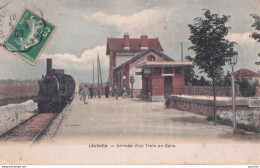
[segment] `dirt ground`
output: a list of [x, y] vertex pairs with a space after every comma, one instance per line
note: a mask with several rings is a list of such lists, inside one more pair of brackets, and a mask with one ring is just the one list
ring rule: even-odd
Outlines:
[[0, 146], [1, 155], [0, 160], [0, 164], [32, 164], [132, 164], [235, 164], [260, 165], [260, 144], [259, 135], [249, 133], [242, 135], [233, 135], [231, 127], [220, 125], [214, 126], [212, 122], [207, 121], [205, 116], [174, 109], [165, 109], [163, 102], [147, 102], [136, 99], [121, 99], [115, 100], [111, 98], [91, 99], [86, 105], [76, 96], [70, 106], [63, 112], [64, 116], [58, 124], [58, 128], [52, 128], [51, 134], [48, 138], [44, 139], [38, 144], [29, 147], [21, 144], [9, 144], [5, 146]]
[[164, 102], [148, 102], [137, 99], [124, 99], [120, 98], [116, 100], [112, 98], [90, 99], [89, 100], [88, 104], [84, 104], [77, 96], [73, 101], [68, 112], [67, 112], [65, 117], [59, 128], [56, 136], [53, 140], [59, 139], [59, 140], [71, 138], [71, 139], [108, 138], [112, 139], [123, 138], [130, 138], [137, 139], [141, 138], [178, 140], [179, 141], [189, 142], [191, 140], [200, 142], [219, 141], [251, 141], [255, 143], [260, 141], [260, 136], [253, 133], [251, 133], [244, 135], [237, 135], [233, 136], [232, 127], [221, 125], [214, 126], [213, 122], [207, 121], [205, 116], [185, 111], [181, 111], [174, 109], [166, 109], [164, 106]]

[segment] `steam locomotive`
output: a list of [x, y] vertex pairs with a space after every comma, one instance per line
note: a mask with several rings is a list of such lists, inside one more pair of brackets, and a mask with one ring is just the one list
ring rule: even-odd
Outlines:
[[38, 111], [39, 113], [48, 112], [57, 112], [63, 107], [70, 101], [73, 99], [75, 91], [75, 81], [72, 76], [65, 74], [64, 73], [64, 69], [53, 69], [52, 66], [52, 59], [47, 59], [47, 68], [46, 75], [41, 77], [43, 78], [38, 82], [39, 88], [38, 95], [33, 97], [33, 101], [37, 103], [38, 103]]

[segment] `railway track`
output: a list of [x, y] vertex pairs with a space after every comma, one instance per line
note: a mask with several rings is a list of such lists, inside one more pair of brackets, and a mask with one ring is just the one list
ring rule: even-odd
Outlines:
[[74, 98], [74, 97], [75, 96], [71, 97], [66, 106], [61, 109], [57, 110], [55, 110], [55, 113], [38, 113], [32, 116], [11, 129], [0, 135], [0, 143], [3, 142], [12, 142], [25, 143], [29, 143], [33, 144], [38, 141], [47, 130], [52, 122], [63, 110], [67, 111], [70, 105]]
[[35, 115], [26, 120], [13, 128], [9, 130], [0, 136], [0, 142], [10, 142], [29, 143], [35, 143], [42, 135], [51, 123], [59, 113], [39, 113]]

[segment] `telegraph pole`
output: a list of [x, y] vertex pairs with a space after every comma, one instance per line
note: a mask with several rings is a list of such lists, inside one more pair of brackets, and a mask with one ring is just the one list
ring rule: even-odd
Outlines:
[[181, 41], [181, 61], [183, 61], [183, 43]]
[[94, 87], [94, 61], [93, 63], [93, 89]]
[[98, 79], [98, 87], [97, 85], [98, 98], [101, 98], [100, 89], [100, 85], [99, 81], [100, 77], [99, 74], [100, 76], [99, 67], [99, 56], [97, 53], [97, 73], [98, 77], [97, 75]]
[[101, 87], [101, 94], [103, 90], [102, 89], [102, 77], [100, 64], [99, 54], [98, 56], [98, 62], [99, 70], [100, 76], [99, 74], [101, 84], [100, 89]]

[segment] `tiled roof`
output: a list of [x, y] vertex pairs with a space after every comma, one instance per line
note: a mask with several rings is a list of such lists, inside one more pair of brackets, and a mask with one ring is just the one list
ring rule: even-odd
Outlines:
[[[148, 38], [146, 35], [147, 39], [147, 43], [143, 43], [144, 44], [148, 44], [148, 46], [142, 46], [142, 40], [141, 38], [128, 38], [129, 41], [126, 42], [124, 38], [107, 38], [107, 49], [107, 53], [109, 53], [108, 51], [120, 51], [124, 50], [124, 47], [129, 47], [129, 50], [134, 51], [139, 51], [143, 48], [140, 47], [148, 47], [150, 49], [154, 49], [159, 51], [163, 51], [163, 49], [160, 43], [158, 38]], [[129, 45], [130, 46], [125, 46], [125, 45]]]
[[161, 52], [154, 49], [147, 49], [143, 51], [133, 57], [124, 63], [120, 65], [113, 70], [115, 70], [119, 68], [124, 66], [133, 62], [139, 58], [143, 56], [149, 52], [153, 52], [155, 53], [159, 56], [163, 57], [168, 61], [175, 61], [170, 57]]
[[247, 69], [239, 69], [238, 71], [234, 72], [234, 76], [237, 77], [260, 77], [260, 74], [257, 73]]

